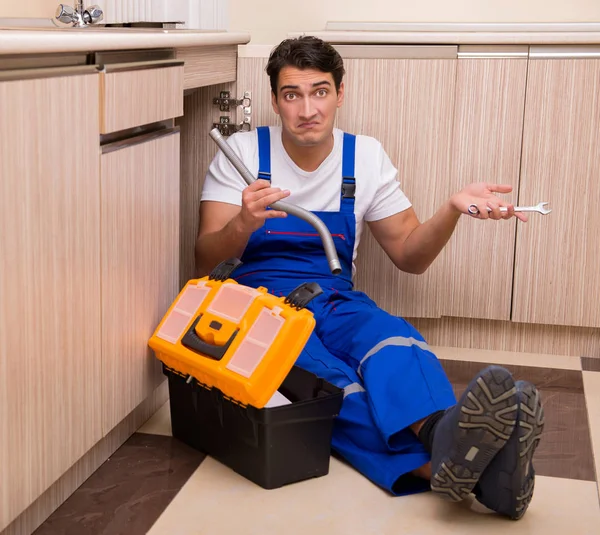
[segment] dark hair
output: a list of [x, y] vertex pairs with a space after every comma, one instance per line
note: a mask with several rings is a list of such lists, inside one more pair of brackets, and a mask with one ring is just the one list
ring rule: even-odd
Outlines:
[[325, 73], [331, 73], [338, 92], [345, 72], [342, 58], [334, 47], [320, 39], [312, 36], [303, 36], [284, 40], [271, 52], [266, 69], [267, 74], [270, 78], [270, 83], [273, 93], [277, 96], [277, 84], [280, 71], [287, 65], [301, 69], [315, 69]]

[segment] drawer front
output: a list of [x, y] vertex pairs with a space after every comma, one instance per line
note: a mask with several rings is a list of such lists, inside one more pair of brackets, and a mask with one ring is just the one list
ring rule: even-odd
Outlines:
[[183, 115], [184, 71], [183, 62], [172, 61], [166, 62], [157, 61], [146, 64], [125, 64], [107, 65], [101, 76], [101, 95], [100, 116], [101, 134], [107, 134], [177, 117]]

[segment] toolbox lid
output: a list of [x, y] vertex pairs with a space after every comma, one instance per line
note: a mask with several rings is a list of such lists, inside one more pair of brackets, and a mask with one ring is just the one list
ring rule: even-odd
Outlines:
[[231, 271], [220, 265], [210, 276], [189, 281], [172, 304], [156, 329], [149, 342], [158, 359], [170, 368], [208, 388], [215, 387], [240, 404], [262, 408], [277, 390], [298, 358], [315, 326], [313, 314], [304, 306], [323, 291], [316, 283], [303, 284], [285, 297], [276, 297], [263, 288], [253, 288], [242, 285], [229, 277]]

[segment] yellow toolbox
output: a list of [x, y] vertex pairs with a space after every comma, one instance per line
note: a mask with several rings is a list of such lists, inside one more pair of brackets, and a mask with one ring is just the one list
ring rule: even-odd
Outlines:
[[228, 397], [241, 404], [262, 408], [275, 393], [290, 371], [315, 327], [315, 320], [311, 311], [305, 308], [307, 303], [323, 292], [317, 283], [305, 283], [285, 297], [275, 297], [262, 287], [256, 288], [247, 287], [230, 278], [231, 274], [241, 263], [237, 258], [221, 263], [208, 277], [190, 280], [181, 291], [159, 324], [149, 342], [157, 357], [167, 367], [192, 381], [194, 379], [209, 388], [215, 387]]

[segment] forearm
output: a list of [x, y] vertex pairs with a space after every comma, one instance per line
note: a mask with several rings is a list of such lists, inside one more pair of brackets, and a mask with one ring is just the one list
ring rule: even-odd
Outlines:
[[252, 233], [243, 229], [239, 221], [238, 217], [234, 217], [221, 230], [214, 232], [199, 235], [196, 241], [195, 252], [196, 271], [199, 277], [206, 276], [221, 262], [229, 259], [233, 257], [240, 258], [244, 251]]
[[432, 264], [449, 240], [457, 225], [461, 212], [454, 208], [449, 200], [427, 221], [415, 227], [406, 240], [403, 247], [403, 257], [400, 262], [402, 270], [412, 273], [421, 274]]

